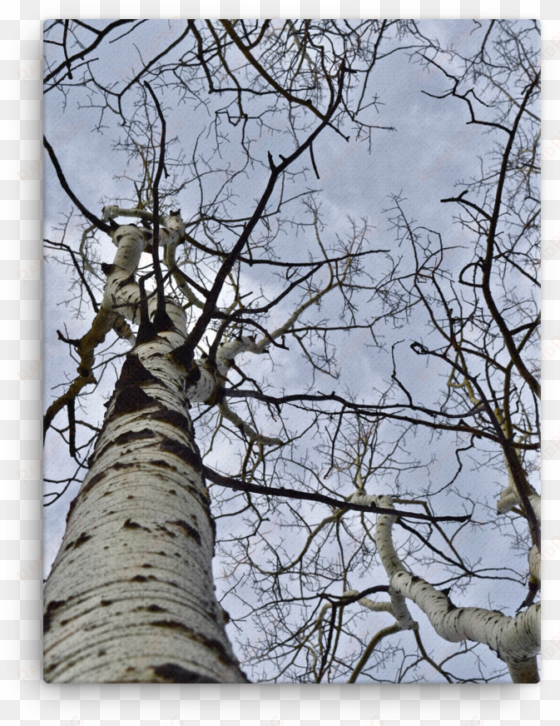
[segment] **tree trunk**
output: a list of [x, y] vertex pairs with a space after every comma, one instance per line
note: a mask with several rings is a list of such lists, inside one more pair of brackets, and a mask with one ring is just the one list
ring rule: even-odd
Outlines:
[[[44, 591], [44, 679], [48, 682], [247, 682], [234, 656], [226, 634], [222, 610], [215, 597], [212, 570], [215, 529], [190, 415], [189, 378], [182, 363], [170, 354], [184, 342], [184, 313], [170, 303], [166, 308], [177, 327], [172, 330], [142, 336], [127, 357], [106, 414], [86, 478], [68, 513], [65, 535]], [[129, 226], [121, 233], [115, 265], [110, 266], [107, 290], [114, 287], [114, 303], [123, 304], [115, 277], [123, 277], [120, 287], [130, 302], [133, 283], [128, 275], [136, 269], [143, 246], [141, 231]], [[126, 252], [137, 244], [133, 260]]]
[[[456, 642], [467, 640], [486, 644], [506, 663], [514, 683], [539, 683], [537, 656], [540, 651], [540, 603], [533, 604], [515, 617], [506, 616], [497, 611], [474, 607], [455, 607], [446, 593], [436, 589], [422, 578], [414, 575], [406, 569], [395, 548], [392, 539], [392, 527], [397, 517], [383, 514], [378, 517], [376, 529], [376, 541], [380, 558], [389, 578], [391, 599], [394, 614], [402, 629], [413, 629], [418, 627], [407, 609], [406, 599], [412, 600], [427, 616], [438, 635], [447, 641]], [[392, 509], [394, 504], [389, 496], [364, 495], [360, 493], [353, 501], [364, 501]]]

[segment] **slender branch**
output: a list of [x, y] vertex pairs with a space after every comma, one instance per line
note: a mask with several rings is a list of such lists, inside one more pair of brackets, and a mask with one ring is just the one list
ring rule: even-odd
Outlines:
[[109, 235], [111, 235], [111, 227], [104, 222], [88, 210], [76, 196], [70, 187], [63, 172], [57, 157], [52, 147], [49, 143], [45, 136], [43, 136], [43, 142], [46, 149], [57, 174], [60, 184], [74, 203], [79, 208], [83, 215], [99, 229]]
[[407, 518], [433, 522], [463, 522], [470, 521], [472, 515], [450, 516], [433, 516], [416, 512], [408, 512], [379, 507], [373, 504], [369, 505], [360, 505], [316, 493], [303, 492], [282, 487], [273, 487], [257, 485], [222, 475], [206, 466], [203, 466], [203, 473], [205, 477], [216, 484], [227, 488], [271, 496], [279, 496], [296, 499], [320, 502], [344, 510], [351, 510], [371, 513], [395, 515]]
[[151, 95], [156, 107], [161, 123], [161, 129], [160, 150], [157, 169], [153, 184], [153, 231], [152, 256], [157, 288], [157, 310], [155, 322], [157, 329], [168, 328], [170, 323], [165, 308], [165, 294], [159, 254], [159, 186], [162, 174], [164, 171], [167, 178], [168, 174], [165, 165], [166, 122], [164, 115], [159, 102], [150, 84], [146, 81], [144, 85], [148, 90]]
[[272, 169], [267, 186], [253, 214], [244, 229], [237, 242], [227, 257], [216, 275], [214, 283], [208, 295], [205, 306], [202, 312], [185, 343], [185, 349], [193, 350], [201, 339], [213, 314], [224, 283], [262, 215], [272, 194], [279, 176], [296, 160], [302, 155], [329, 123], [330, 119], [341, 101], [345, 75], [345, 69], [343, 64], [340, 74], [338, 95], [322, 122], [308, 138], [288, 157]]

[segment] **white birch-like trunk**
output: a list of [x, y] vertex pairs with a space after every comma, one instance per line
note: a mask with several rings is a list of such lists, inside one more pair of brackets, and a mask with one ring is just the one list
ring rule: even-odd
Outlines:
[[[450, 642], [472, 641], [486, 644], [505, 662], [514, 683], [537, 683], [539, 679], [536, 657], [540, 651], [540, 603], [536, 603], [514, 617], [506, 616], [497, 611], [474, 607], [455, 607], [446, 595], [421, 578], [414, 575], [406, 569], [395, 549], [392, 539], [392, 527], [397, 517], [383, 514], [379, 515], [376, 530], [376, 541], [380, 557], [389, 579], [393, 611], [401, 627], [414, 627], [413, 622], [404, 622], [408, 613], [404, 601], [408, 599], [415, 603], [426, 615], [439, 636]], [[394, 508], [390, 496], [372, 496], [359, 493], [354, 496], [353, 501], [367, 501], [381, 507]], [[397, 606], [403, 609], [403, 613], [397, 613]]]
[[[189, 409], [198, 380], [190, 387], [185, 368], [170, 355], [185, 339], [183, 310], [169, 303], [167, 310], [176, 327], [136, 346], [127, 357], [106, 414], [86, 478], [69, 511], [65, 535], [44, 590], [44, 679], [48, 682], [246, 682], [226, 635], [222, 610], [216, 599], [212, 573], [214, 525]], [[142, 232], [132, 225], [117, 230], [118, 249], [114, 264], [110, 267], [103, 308], [118, 305], [119, 312], [134, 320], [136, 308], [121, 307], [124, 302], [138, 302], [138, 286], [132, 279], [145, 243]]]

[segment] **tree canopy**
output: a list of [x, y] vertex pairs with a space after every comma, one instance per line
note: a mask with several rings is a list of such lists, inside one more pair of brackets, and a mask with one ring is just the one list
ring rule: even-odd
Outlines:
[[[170, 305], [184, 320], [186, 336], [175, 357], [185, 363], [185, 382], [216, 528], [214, 579], [233, 649], [249, 680], [308, 682], [474, 682], [538, 680], [540, 557], [539, 417], [540, 31], [536, 21], [269, 20], [55, 21], [45, 25], [45, 235], [47, 322], [45, 445], [46, 558], [56, 555], [66, 513], [86, 474], [126, 354], [170, 324]], [[125, 276], [114, 247], [134, 224], [146, 246]]]

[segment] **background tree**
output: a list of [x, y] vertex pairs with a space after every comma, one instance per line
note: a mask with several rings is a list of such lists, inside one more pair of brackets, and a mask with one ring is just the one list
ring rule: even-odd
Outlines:
[[[45, 148], [57, 180], [73, 205], [44, 247], [67, 274], [49, 273], [68, 285], [67, 304], [91, 326], [80, 338], [58, 331], [78, 365], [77, 376], [52, 389], [45, 416], [45, 436], [66, 442], [68, 461], [48, 464], [46, 503], [53, 511], [80, 488], [68, 512], [66, 533], [45, 587], [45, 679], [59, 681], [237, 682], [247, 679], [315, 681], [396, 680], [488, 681], [509, 674], [515, 682], [538, 681], [540, 550], [540, 501], [535, 480], [539, 434], [537, 346], [538, 156], [538, 27], [527, 21], [458, 22], [461, 33], [449, 47], [418, 23], [397, 21], [188, 21], [53, 22], [44, 35], [55, 50], [47, 56]], [[374, 161], [389, 137], [375, 93], [396, 68], [413, 84], [426, 83], [435, 104], [453, 104], [468, 126], [484, 130], [480, 168], [444, 203], [459, 208], [456, 237], [414, 222], [400, 193], [379, 218], [349, 219], [343, 234], [319, 199], [320, 186], [353, 156], [347, 149], [371, 149]], [[113, 144], [90, 183], [106, 191], [97, 209], [73, 169], [69, 150], [78, 142], [50, 132], [59, 102]], [[355, 377], [354, 357], [377, 372], [373, 387]], [[491, 541], [507, 560], [479, 555]], [[342, 151], [325, 170], [325, 161], [334, 145]]]

